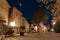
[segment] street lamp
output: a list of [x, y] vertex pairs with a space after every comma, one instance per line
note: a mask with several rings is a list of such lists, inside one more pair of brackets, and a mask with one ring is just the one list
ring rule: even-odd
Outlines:
[[53, 25], [57, 24], [55, 23], [57, 22], [53, 22]]
[[52, 25], [52, 27], [50, 31], [54, 32], [55, 31], [54, 28], [55, 23], [56, 24], [55, 20]]
[[10, 23], [10, 26], [15, 27], [13, 26], [17, 26], [16, 25], [15, 21], [14, 21]]

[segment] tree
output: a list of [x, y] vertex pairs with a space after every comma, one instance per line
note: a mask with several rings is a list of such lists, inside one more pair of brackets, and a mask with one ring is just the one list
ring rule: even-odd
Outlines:
[[38, 9], [34, 12], [34, 13], [32, 17], [31, 23], [40, 23], [41, 21], [45, 22], [46, 20], [46, 14], [45, 10], [44, 10], [40, 8]]

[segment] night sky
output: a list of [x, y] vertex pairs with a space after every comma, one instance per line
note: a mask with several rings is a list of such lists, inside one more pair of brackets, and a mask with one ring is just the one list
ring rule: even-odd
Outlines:
[[39, 4], [35, 1], [37, 0], [16, 0], [18, 1], [14, 0], [7, 0], [10, 5], [13, 6], [17, 7], [23, 14], [24, 17], [30, 22], [32, 16], [34, 12], [39, 6]]

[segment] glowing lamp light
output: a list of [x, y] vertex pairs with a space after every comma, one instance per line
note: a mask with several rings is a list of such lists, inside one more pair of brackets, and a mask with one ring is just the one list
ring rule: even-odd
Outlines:
[[44, 30], [46, 30], [47, 29], [44, 25]]
[[38, 28], [36, 25], [35, 28], [36, 32]]
[[53, 22], [53, 26], [55, 23], [56, 22]]
[[10, 23], [11, 26], [15, 26], [15, 24], [16, 26], [15, 21], [14, 21]]
[[44, 26], [42, 30], [44, 32], [48, 31], [47, 30], [46, 26]]

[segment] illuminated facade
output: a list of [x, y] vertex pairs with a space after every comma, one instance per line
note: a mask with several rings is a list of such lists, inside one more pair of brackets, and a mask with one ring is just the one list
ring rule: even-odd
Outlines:
[[1, 20], [5, 20], [8, 24], [8, 15], [10, 6], [7, 2], [6, 0], [0, 0], [0, 17], [3, 19]]
[[[13, 7], [12, 7], [8, 4], [6, 0], [0, 0], [0, 33], [6, 32], [6, 31], [10, 28], [13, 28], [14, 32], [15, 33], [19, 33], [20, 31], [20, 26], [24, 25], [26, 27], [25, 31], [26, 30], [27, 33], [29, 30], [29, 24], [26, 19], [22, 16], [22, 12], [20, 12], [17, 8]], [[7, 30], [5, 30], [6, 28]], [[24, 21], [23, 22], [23, 20], [24, 20]]]
[[8, 4], [6, 0], [0, 0], [0, 35], [2, 32], [2, 34], [6, 32], [7, 31], [6, 28], [7, 30], [8, 21], [8, 17], [10, 5]]
[[13, 7], [10, 8], [9, 17], [9, 21], [8, 19], [9, 23], [9, 27], [12, 27], [15, 33], [19, 33], [20, 32], [20, 28], [21, 26], [25, 26], [26, 30], [25, 28], [25, 32], [28, 32], [29, 30], [29, 24], [26, 19], [22, 16], [22, 12], [20, 12], [17, 8]]
[[29, 24], [27, 20], [26, 20], [22, 15], [21, 20], [22, 18], [21, 23], [24, 27], [25, 26], [26, 29], [24, 30], [27, 32], [29, 32]]

